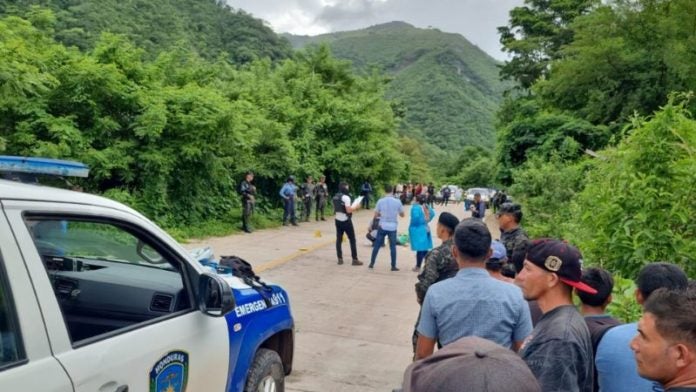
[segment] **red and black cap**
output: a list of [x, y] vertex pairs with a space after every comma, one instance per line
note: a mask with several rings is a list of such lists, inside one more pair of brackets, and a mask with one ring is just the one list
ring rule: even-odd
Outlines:
[[565, 242], [552, 239], [539, 239], [533, 241], [527, 252], [526, 259], [536, 265], [550, 272], [557, 274], [562, 282], [579, 290], [592, 294], [597, 294], [596, 290], [585, 283], [581, 282], [582, 270], [582, 256], [579, 250]]

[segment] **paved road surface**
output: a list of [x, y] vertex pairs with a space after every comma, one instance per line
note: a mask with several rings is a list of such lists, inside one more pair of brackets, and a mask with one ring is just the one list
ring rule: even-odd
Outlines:
[[[337, 265], [335, 251], [335, 231], [332, 217], [323, 222], [301, 223], [299, 227], [286, 227], [192, 242], [186, 245], [190, 248], [206, 244], [212, 245], [216, 255], [236, 254], [250, 261], [265, 279], [281, 285], [288, 291], [296, 324], [296, 344], [294, 369], [292, 375], [286, 379], [286, 391], [314, 391], [357, 392], [388, 391], [399, 386], [405, 369], [412, 357], [411, 337], [418, 310], [414, 289], [417, 274], [410, 269], [415, 265], [415, 253], [407, 247], [397, 246], [398, 272], [391, 272], [388, 247], [381, 250], [374, 270], [367, 269], [371, 250], [365, 235], [373, 211], [359, 211], [353, 217], [358, 239], [358, 254], [365, 266]], [[461, 218], [470, 216], [461, 205], [436, 206], [436, 212], [449, 211]], [[407, 232], [410, 205], [406, 207], [407, 216], [400, 221], [398, 232]], [[498, 237], [497, 225], [490, 215], [486, 220], [492, 230], [494, 238]], [[346, 241], [343, 245], [344, 259], [350, 260], [349, 245]], [[437, 218], [431, 223], [434, 231]], [[434, 239], [436, 246], [441, 241]]]

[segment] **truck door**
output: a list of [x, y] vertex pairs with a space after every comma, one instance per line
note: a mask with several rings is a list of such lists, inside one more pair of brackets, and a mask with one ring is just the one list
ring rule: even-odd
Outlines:
[[177, 245], [151, 223], [131, 213], [107, 208], [56, 203], [17, 202], [7, 207], [10, 224], [17, 233], [18, 241], [25, 256], [41, 308], [45, 316], [49, 336], [56, 357], [71, 377], [76, 392], [178, 391], [224, 391], [229, 368], [228, 330], [224, 317], [210, 317], [197, 310], [194, 286], [198, 276]]
[[37, 301], [12, 232], [9, 227], [4, 215], [0, 213], [0, 391], [35, 391], [72, 392], [73, 388], [69, 378], [59, 363], [52, 355], [48, 339]]

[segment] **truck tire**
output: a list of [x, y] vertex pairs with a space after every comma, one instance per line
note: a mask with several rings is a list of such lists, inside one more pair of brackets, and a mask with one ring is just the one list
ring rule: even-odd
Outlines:
[[281, 359], [276, 352], [268, 349], [260, 348], [256, 354], [253, 363], [250, 368], [244, 392], [284, 392], [284, 371]]

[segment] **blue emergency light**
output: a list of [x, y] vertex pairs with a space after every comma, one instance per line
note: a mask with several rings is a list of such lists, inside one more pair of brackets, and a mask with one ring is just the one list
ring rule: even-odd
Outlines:
[[46, 158], [25, 157], [13, 156], [0, 156], [0, 172], [24, 173], [37, 174], [43, 174], [68, 177], [88, 177], [89, 173], [89, 168], [84, 164], [79, 162]]

